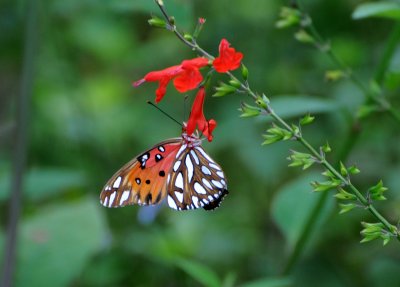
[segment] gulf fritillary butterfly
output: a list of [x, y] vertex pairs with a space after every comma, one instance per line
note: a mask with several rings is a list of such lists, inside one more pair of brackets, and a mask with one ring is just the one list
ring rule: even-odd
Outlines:
[[106, 207], [120, 207], [133, 204], [144, 205], [151, 205], [160, 203], [166, 196], [169, 207], [178, 210], [185, 210], [201, 208], [211, 210], [218, 207], [224, 196], [228, 194], [226, 179], [221, 168], [204, 150], [201, 146], [201, 140], [198, 136], [189, 135], [183, 132], [182, 137], [169, 139], [158, 144], [133, 159], [124, 166], [107, 182], [100, 195], [101, 204]]

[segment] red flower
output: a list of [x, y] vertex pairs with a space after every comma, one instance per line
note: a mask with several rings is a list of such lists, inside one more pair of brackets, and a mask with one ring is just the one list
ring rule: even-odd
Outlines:
[[204, 87], [200, 87], [199, 91], [196, 96], [195, 100], [193, 104], [189, 119], [186, 126], [186, 131], [189, 136], [193, 134], [197, 125], [198, 128], [203, 134], [211, 142], [213, 138], [212, 132], [215, 128], [217, 124], [215, 120], [213, 119], [207, 121], [204, 115], [203, 111], [203, 107], [205, 96], [205, 92]]
[[208, 59], [201, 57], [188, 60], [184, 60], [180, 65], [173, 66], [159, 71], [153, 71], [146, 74], [144, 78], [133, 83], [133, 86], [136, 87], [140, 85], [145, 82], [151, 82], [158, 81], [159, 85], [156, 91], [156, 98], [155, 102], [157, 103], [162, 100], [163, 96], [165, 95], [167, 86], [172, 79], [174, 79], [173, 83], [175, 87], [179, 92], [183, 93], [190, 90], [195, 89], [200, 84], [203, 79], [203, 77], [200, 72], [199, 69], [207, 65], [208, 65]]
[[229, 48], [230, 44], [226, 39], [222, 39], [219, 46], [219, 57], [215, 58], [214, 62], [213, 60], [213, 65], [216, 71], [220, 73], [224, 73], [233, 70], [237, 69], [240, 66], [243, 55], [242, 53], [238, 52], [233, 48], [230, 47]]

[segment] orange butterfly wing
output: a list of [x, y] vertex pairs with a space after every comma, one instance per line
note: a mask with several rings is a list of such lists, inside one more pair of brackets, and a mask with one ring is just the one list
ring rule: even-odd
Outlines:
[[120, 207], [133, 204], [146, 205], [156, 204], [163, 200], [167, 194], [167, 181], [177, 153], [182, 144], [182, 138], [174, 138], [162, 142], [156, 145], [152, 148], [136, 157], [125, 165], [111, 177], [104, 187], [100, 195], [100, 201], [103, 206], [108, 207]]

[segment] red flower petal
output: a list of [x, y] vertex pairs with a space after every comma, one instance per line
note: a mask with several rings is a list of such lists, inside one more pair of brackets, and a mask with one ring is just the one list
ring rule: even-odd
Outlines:
[[224, 73], [233, 70], [237, 69], [240, 66], [243, 55], [242, 53], [238, 52], [233, 48], [229, 47], [230, 46], [229, 42], [225, 39], [222, 39], [219, 46], [219, 57], [215, 58], [214, 62], [213, 60], [213, 65], [216, 71], [220, 73]]
[[162, 70], [149, 72], [144, 78], [133, 83], [133, 87], [137, 87], [145, 82], [151, 82], [158, 81], [159, 85], [156, 91], [156, 103], [162, 100], [166, 92], [167, 86], [172, 79], [174, 79], [174, 85], [177, 90], [182, 93], [196, 88], [200, 84], [203, 79], [201, 74], [198, 69], [202, 67], [207, 66], [209, 63], [208, 59], [201, 57], [196, 58], [182, 61], [181, 65], [176, 65]]
[[198, 92], [194, 101], [191, 112], [188, 122], [186, 126], [186, 131], [189, 136], [193, 134], [197, 126], [198, 128], [203, 134], [211, 142], [213, 138], [212, 132], [215, 128], [217, 124], [214, 119], [207, 121], [204, 115], [203, 111], [203, 107], [205, 96], [205, 92], [204, 87], [201, 87]]
[[197, 88], [203, 79], [203, 77], [199, 70], [195, 69], [192, 69], [188, 70], [184, 70], [184, 72], [175, 78], [173, 82], [175, 87], [179, 92], [183, 93], [193, 89]]

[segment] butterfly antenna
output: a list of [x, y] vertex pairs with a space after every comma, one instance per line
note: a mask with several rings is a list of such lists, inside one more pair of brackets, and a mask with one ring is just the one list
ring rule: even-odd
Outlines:
[[147, 101], [148, 105], [149, 104], [161, 112], [169, 118], [175, 122], [182, 127], [182, 124], [170, 115], [163, 110], [157, 106], [152, 102], [151, 101]]
[[186, 95], [184, 96], [183, 109], [183, 118], [186, 119], [186, 112], [188, 97], [188, 95]]

